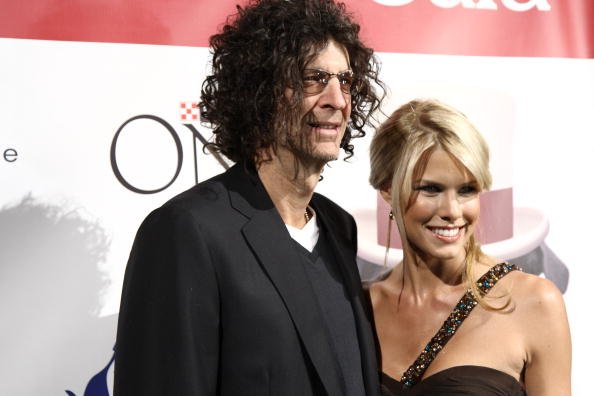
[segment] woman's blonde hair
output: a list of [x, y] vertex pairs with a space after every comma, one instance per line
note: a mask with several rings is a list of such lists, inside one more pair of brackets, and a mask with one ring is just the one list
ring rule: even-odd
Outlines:
[[[464, 114], [450, 106], [433, 99], [423, 100], [416, 99], [401, 106], [381, 125], [372, 140], [370, 148], [371, 173], [369, 180], [371, 185], [378, 190], [391, 192], [391, 204], [401, 237], [403, 247], [410, 248], [403, 221], [403, 214], [415, 202], [417, 195], [413, 189], [413, 183], [423, 175], [430, 156], [437, 149], [445, 150], [455, 162], [464, 167], [475, 180], [480, 191], [486, 191], [491, 187], [492, 179], [489, 169], [489, 151], [486, 142], [480, 133]], [[468, 285], [480, 302], [482, 299], [472, 276], [473, 263], [481, 258], [483, 254], [474, 235], [470, 236], [466, 249], [465, 277]]]

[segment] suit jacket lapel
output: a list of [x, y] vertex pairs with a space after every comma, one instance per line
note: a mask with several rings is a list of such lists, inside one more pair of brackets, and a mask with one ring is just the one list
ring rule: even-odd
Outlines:
[[329, 396], [345, 394], [340, 381], [341, 376], [335, 356], [330, 346], [330, 341], [325, 331], [320, 331], [323, 318], [311, 284], [303, 267], [302, 261], [281, 218], [261, 183], [255, 174], [246, 175], [237, 165], [230, 172], [235, 174], [228, 185], [232, 206], [249, 218], [242, 231], [246, 239], [258, 258], [264, 270], [274, 284], [286, 307], [305, 348]]
[[[368, 301], [364, 298], [356, 261], [349, 250], [358, 248], [354, 247], [345, 246], [345, 242], [341, 242], [337, 240], [336, 235], [332, 232], [326, 232], [326, 237], [332, 249], [336, 256], [337, 261], [343, 275], [347, 292], [351, 299], [351, 305], [353, 310], [361, 355], [361, 360], [363, 372], [363, 379], [367, 395], [374, 395], [378, 394], [379, 386], [379, 378], [373, 331], [371, 327], [371, 307], [369, 306]], [[323, 209], [315, 205], [315, 195], [312, 201], [312, 207], [319, 213], [318, 220], [324, 230], [336, 230], [338, 226], [330, 224], [328, 217], [323, 215]]]

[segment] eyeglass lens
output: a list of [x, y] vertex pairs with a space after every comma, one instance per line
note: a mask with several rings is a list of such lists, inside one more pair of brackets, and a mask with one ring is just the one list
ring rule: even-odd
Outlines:
[[354, 80], [354, 76], [351, 70], [342, 71], [337, 73], [330, 73], [324, 70], [312, 69], [306, 69], [303, 78], [304, 92], [310, 94], [316, 94], [322, 92], [329, 82], [332, 77], [337, 77], [342, 92], [350, 95]]

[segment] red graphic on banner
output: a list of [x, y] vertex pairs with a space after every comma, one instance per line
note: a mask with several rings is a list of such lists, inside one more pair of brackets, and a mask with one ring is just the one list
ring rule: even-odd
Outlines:
[[186, 123], [199, 120], [199, 111], [198, 102], [180, 102], [180, 116], [182, 123]]
[[[594, 58], [594, 0], [344, 0], [362, 26], [362, 35], [367, 44], [377, 51], [388, 52], [491, 56]], [[235, 13], [237, 2], [244, 4], [246, 0], [186, 0], [127, 2], [119, 0], [31, 0], [27, 1], [4, 1], [0, 15], [0, 37], [55, 40], [174, 45], [207, 47], [209, 36], [218, 31], [229, 15]]]

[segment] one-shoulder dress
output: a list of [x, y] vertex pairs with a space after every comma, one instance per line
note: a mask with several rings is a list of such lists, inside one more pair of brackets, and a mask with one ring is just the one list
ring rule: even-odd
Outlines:
[[[433, 360], [453, 335], [468, 315], [477, 304], [476, 298], [468, 290], [455, 307], [435, 336], [431, 339], [414, 363], [408, 368], [399, 381], [381, 372], [381, 396], [458, 396], [462, 395], [471, 396], [526, 396], [522, 385], [515, 378], [504, 372], [488, 367], [468, 365], [455, 366], [443, 370], [422, 379], [423, 375]], [[505, 263], [499, 263], [493, 267], [476, 282], [482, 294], [486, 294], [502, 277], [519, 268], [513, 264]]]

